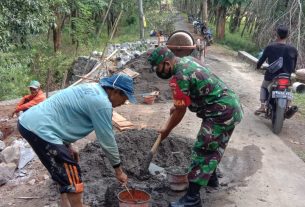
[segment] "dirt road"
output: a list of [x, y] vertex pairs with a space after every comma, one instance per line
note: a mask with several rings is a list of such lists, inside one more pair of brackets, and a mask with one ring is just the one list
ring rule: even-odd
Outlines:
[[[304, 151], [304, 146], [295, 145], [291, 140], [305, 143], [304, 133], [305, 124], [298, 115], [289, 120], [285, 120], [283, 131], [279, 136], [274, 135], [270, 128], [270, 121], [254, 116], [253, 113], [258, 104], [259, 88], [263, 75], [252, 68], [238, 60], [236, 53], [213, 44], [209, 49], [205, 64], [209, 67], [231, 87], [237, 92], [240, 97], [245, 113], [245, 117], [235, 130], [221, 163], [221, 171], [225, 176], [220, 180], [222, 187], [217, 191], [205, 195], [205, 207], [258, 207], [305, 207], [304, 197], [305, 193], [305, 164], [293, 151]], [[47, 173], [38, 161], [34, 161], [26, 169], [30, 174], [25, 181], [20, 179], [0, 188], [0, 207], [21, 206], [25, 207], [38, 206], [56, 206], [56, 187], [49, 188], [51, 181], [43, 179], [43, 175]], [[117, 109], [118, 112], [138, 126], [145, 126], [155, 129], [159, 129], [169, 116], [170, 101], [163, 103], [157, 103], [153, 105], [125, 105]], [[194, 138], [200, 125], [200, 120], [193, 114], [188, 111], [181, 124], [172, 132], [186, 137]], [[178, 29], [187, 29], [191, 27], [180, 20]], [[36, 196], [41, 199], [15, 199], [22, 196]], [[27, 183], [32, 178], [38, 179], [34, 185]], [[78, 145], [83, 146], [83, 142]], [[93, 139], [92, 135], [89, 140]]]
[[[295, 153], [305, 153], [304, 145], [294, 143], [305, 143], [305, 123], [299, 114], [291, 119], [285, 121], [282, 133], [278, 137], [271, 132], [271, 121], [255, 116], [253, 113], [259, 102], [259, 90], [263, 75], [246, 64], [237, 59], [237, 53], [215, 45], [210, 47], [208, 53], [205, 63], [217, 75], [236, 91], [240, 98], [244, 108], [245, 116], [243, 120], [238, 126], [233, 135], [221, 164], [222, 171], [226, 176], [221, 180], [223, 187], [220, 191], [207, 194], [206, 201], [206, 206], [216, 207], [229, 206], [242, 206], [254, 207], [258, 206], [289, 207], [304, 207], [305, 183], [305, 164]], [[120, 108], [121, 112], [135, 122], [158, 128], [165, 122], [169, 112], [170, 104], [158, 104], [156, 105], [139, 107], [130, 105], [128, 110], [134, 106], [133, 114], [128, 113], [126, 109]], [[182, 122], [173, 132], [182, 135], [194, 138], [201, 122], [189, 111]], [[180, 20], [176, 28], [191, 31], [191, 26]]]
[[[236, 58], [236, 54], [223, 48], [216, 46], [212, 46], [209, 50], [206, 60], [206, 64], [233, 89], [239, 94], [244, 109], [245, 115], [243, 121], [239, 124], [234, 133], [221, 163], [221, 167], [224, 177], [221, 181], [223, 187], [218, 191], [206, 195], [206, 206], [216, 207], [229, 206], [247, 206], [252, 207], [261, 206], [276, 207], [280, 206], [287, 207], [304, 207], [305, 181], [305, 164], [284, 142], [287, 140], [293, 140], [297, 137], [304, 140], [304, 123], [300, 122], [299, 117], [295, 117], [290, 120], [286, 120], [284, 124], [283, 133], [277, 136], [272, 133], [270, 121], [260, 117], [256, 117], [253, 113], [258, 104], [259, 94], [259, 87], [263, 77], [259, 72], [255, 71], [246, 64], [242, 63]], [[143, 124], [157, 129], [160, 128], [168, 116], [171, 103], [165, 104], [157, 104], [150, 106], [124, 106], [118, 111], [138, 125]], [[200, 125], [200, 120], [193, 114], [188, 112], [182, 122], [173, 132], [188, 137], [194, 138]], [[133, 114], [128, 112], [133, 110]]]

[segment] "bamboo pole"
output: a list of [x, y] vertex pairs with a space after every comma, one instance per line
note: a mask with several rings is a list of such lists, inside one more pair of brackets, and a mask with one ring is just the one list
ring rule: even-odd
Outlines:
[[111, 7], [113, 0], [111, 0], [108, 6], [108, 8], [103, 20], [102, 25], [103, 26], [107, 17]]
[[124, 10], [121, 10], [119, 15], [115, 22], [115, 23], [113, 27], [111, 37], [110, 35], [110, 40], [108, 41], [111, 41], [114, 35], [118, 25], [118, 23], [122, 15], [123, 11]]
[[62, 83], [61, 89], [65, 88], [67, 78], [68, 72], [68, 70], [66, 70], [64, 74], [64, 75]]
[[48, 67], [47, 71], [47, 75], [46, 86], [46, 97], [47, 99], [49, 95], [49, 91], [50, 79], [50, 70]]

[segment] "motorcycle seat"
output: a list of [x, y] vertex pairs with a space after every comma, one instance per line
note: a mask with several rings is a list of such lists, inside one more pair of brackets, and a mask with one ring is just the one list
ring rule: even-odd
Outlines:
[[276, 76], [286, 77], [290, 77], [290, 74], [288, 73], [281, 73]]
[[275, 79], [278, 78], [290, 78], [290, 74], [286, 73], [281, 73], [275, 77]]

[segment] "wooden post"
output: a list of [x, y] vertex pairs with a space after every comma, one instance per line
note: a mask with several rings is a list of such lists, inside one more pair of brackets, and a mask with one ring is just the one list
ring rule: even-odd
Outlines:
[[142, 0], [138, 0], [138, 5], [139, 9], [138, 7], [139, 12], [139, 16], [140, 30], [140, 38], [141, 40], [144, 39], [144, 15], [143, 8], [143, 4]]
[[66, 70], [64, 74], [62, 84], [61, 89], [64, 89], [65, 87], [67, 78], [68, 70]]
[[107, 17], [111, 7], [113, 0], [111, 0], [109, 4], [108, 3], [108, 8], [103, 20], [102, 25], [103, 26]]
[[48, 67], [47, 71], [47, 75], [46, 86], [46, 97], [47, 99], [49, 95], [49, 91], [50, 77], [50, 70]]
[[110, 41], [111, 41], [114, 35], [118, 25], [118, 23], [122, 15], [123, 11], [123, 8], [120, 12], [120, 13], [117, 19], [116, 20], [112, 30], [112, 34], [111, 34], [109, 42]]

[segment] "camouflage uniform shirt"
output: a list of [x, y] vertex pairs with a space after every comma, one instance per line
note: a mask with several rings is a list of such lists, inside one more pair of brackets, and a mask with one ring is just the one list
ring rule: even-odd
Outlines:
[[201, 65], [195, 58], [189, 56], [178, 59], [180, 60], [174, 65], [174, 75], [170, 82], [170, 86], [172, 90], [175, 107], [186, 106], [193, 112], [197, 113], [198, 117], [206, 119], [212, 119], [219, 123], [226, 122], [226, 125], [234, 125], [240, 121], [242, 117], [242, 112], [238, 97], [232, 90], [227, 87], [227, 85], [207, 68]]

